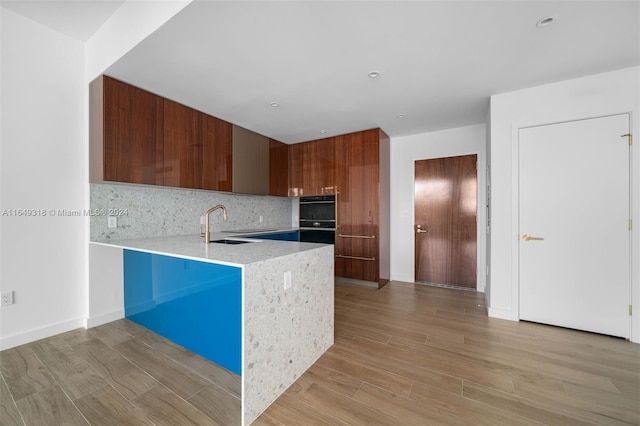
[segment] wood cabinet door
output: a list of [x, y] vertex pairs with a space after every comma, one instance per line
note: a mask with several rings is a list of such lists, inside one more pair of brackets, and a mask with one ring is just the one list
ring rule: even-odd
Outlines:
[[379, 236], [379, 131], [377, 129], [335, 137], [335, 182], [338, 191], [337, 204], [336, 259], [335, 270], [336, 276], [376, 282], [379, 280], [378, 240]]
[[188, 188], [202, 188], [203, 151], [202, 142], [202, 114], [195, 110], [170, 100], [164, 98], [164, 185]]
[[146, 184], [163, 184], [162, 172], [163, 166], [163, 103], [161, 98], [153, 94], [105, 76], [103, 82], [104, 109], [103, 136], [104, 174], [102, 180]]
[[304, 195], [303, 181], [302, 172], [303, 174], [304, 150], [304, 143], [298, 143], [289, 146], [289, 181], [288, 196], [292, 197], [296, 197]]
[[334, 143], [334, 138], [328, 138], [290, 145], [289, 150], [289, 196], [318, 195], [335, 194], [335, 188]]
[[302, 165], [302, 171], [304, 195], [319, 195], [334, 194], [335, 190], [334, 143], [334, 138], [327, 138], [304, 143], [304, 151]]
[[280, 142], [269, 138], [269, 194], [273, 196], [287, 196], [289, 189], [289, 145]]
[[269, 194], [269, 142], [268, 138], [259, 134], [239, 126], [233, 125], [233, 192], [248, 194], [265, 195]]
[[202, 119], [202, 142], [203, 146], [202, 185], [203, 189], [232, 192], [233, 163], [232, 158], [233, 147], [232, 132], [232, 124], [228, 122], [200, 112]]

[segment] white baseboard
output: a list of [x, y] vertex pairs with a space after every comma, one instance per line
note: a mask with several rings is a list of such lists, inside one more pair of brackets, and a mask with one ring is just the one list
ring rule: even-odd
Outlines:
[[11, 348], [39, 340], [79, 328], [84, 328], [85, 324], [83, 318], [77, 318], [40, 328], [0, 338], [0, 350], [10, 349]]
[[124, 309], [120, 309], [109, 313], [87, 318], [86, 317], [84, 325], [86, 329], [91, 328], [99, 326], [109, 322], [124, 318]]
[[403, 282], [414, 283], [414, 276], [412, 275], [398, 274], [391, 274], [391, 281], [399, 281]]
[[489, 307], [488, 310], [488, 316], [492, 318], [495, 318], [509, 320], [514, 320], [512, 317], [512, 311], [510, 310], [497, 308], [493, 308]]

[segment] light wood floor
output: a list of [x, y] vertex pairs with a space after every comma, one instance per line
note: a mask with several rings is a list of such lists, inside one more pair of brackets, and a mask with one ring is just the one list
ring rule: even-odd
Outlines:
[[61, 425], [212, 425], [236, 425], [240, 423], [240, 400], [241, 384], [240, 377], [198, 356], [127, 320], [119, 320], [90, 330], [80, 329], [0, 352], [1, 393], [0, 425], [54, 426]]
[[[608, 425], [625, 424], [640, 425], [640, 346], [620, 339], [529, 323], [488, 319], [482, 295], [472, 292], [394, 282], [379, 290], [336, 284], [336, 344], [259, 417], [253, 425], [445, 425], [593, 424]], [[124, 319], [94, 329], [74, 331], [0, 353], [2, 367], [0, 425], [110, 424], [236, 425], [239, 408], [239, 378]]]
[[253, 425], [449, 425], [597, 424], [602, 425], [640, 425], [640, 346], [621, 339], [524, 322], [513, 322], [488, 318], [482, 293], [393, 282], [380, 290], [336, 285], [336, 343], [272, 405]]

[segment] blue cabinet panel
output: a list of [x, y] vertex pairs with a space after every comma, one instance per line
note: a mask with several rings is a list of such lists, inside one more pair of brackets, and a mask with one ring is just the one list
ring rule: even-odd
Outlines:
[[290, 232], [277, 233], [256, 235], [248, 236], [248, 238], [265, 239], [273, 240], [294, 241], [299, 241], [299, 231], [292, 231]]
[[125, 316], [129, 319], [186, 348], [240, 375], [241, 371], [242, 301], [242, 273], [240, 268], [190, 260], [129, 250], [124, 250], [124, 282]]

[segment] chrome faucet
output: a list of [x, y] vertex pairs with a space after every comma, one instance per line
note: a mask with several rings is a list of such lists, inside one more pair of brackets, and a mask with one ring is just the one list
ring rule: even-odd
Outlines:
[[205, 242], [206, 244], [210, 243], [210, 227], [209, 220], [210, 214], [216, 210], [221, 209], [222, 209], [223, 214], [223, 218], [226, 222], [227, 218], [227, 212], [226, 208], [222, 205], [217, 205], [213, 207], [206, 211], [205, 216], [205, 236], [204, 234]]

